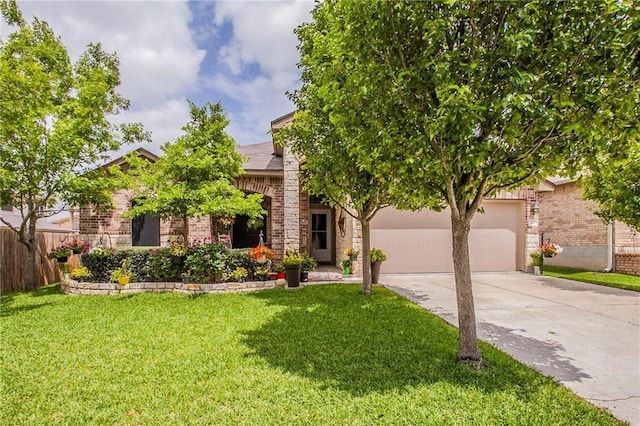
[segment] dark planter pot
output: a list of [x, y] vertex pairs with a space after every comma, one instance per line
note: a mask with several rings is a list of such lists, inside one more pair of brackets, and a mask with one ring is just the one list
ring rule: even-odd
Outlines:
[[551, 258], [554, 256], [551, 254], [544, 254], [544, 258]]
[[61, 257], [58, 257], [56, 258], [58, 263], [66, 263], [68, 261], [68, 257], [64, 257], [65, 256]]
[[301, 271], [300, 274], [300, 282], [308, 282], [309, 271]]
[[371, 262], [371, 274], [372, 284], [378, 284], [382, 262], [383, 261], [377, 261], [375, 262]]
[[300, 265], [291, 266], [285, 266], [285, 275], [288, 287], [300, 287]]

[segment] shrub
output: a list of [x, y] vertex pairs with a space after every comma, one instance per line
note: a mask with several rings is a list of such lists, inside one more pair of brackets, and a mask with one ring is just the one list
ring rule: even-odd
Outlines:
[[174, 250], [170, 247], [163, 247], [165, 248], [154, 249], [150, 249], [147, 256], [147, 260], [143, 270], [146, 276], [152, 281], [179, 281], [184, 267], [184, 256], [174, 255]]
[[228, 250], [223, 244], [217, 243], [202, 243], [191, 246], [188, 251], [185, 261], [185, 267], [189, 272], [194, 281], [206, 283], [217, 282], [221, 282], [225, 280], [229, 273], [228, 267], [230, 255]]

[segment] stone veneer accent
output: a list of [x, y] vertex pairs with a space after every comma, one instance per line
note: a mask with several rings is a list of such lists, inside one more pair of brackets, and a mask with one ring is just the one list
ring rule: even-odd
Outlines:
[[124, 286], [114, 283], [100, 283], [80, 282], [69, 279], [63, 279], [61, 283], [61, 288], [64, 292], [69, 294], [92, 295], [104, 295], [133, 294], [151, 292], [175, 292], [189, 294], [214, 293], [248, 292], [271, 288], [285, 284], [283, 280], [252, 281], [240, 283], [241, 282], [232, 282], [208, 284], [194, 283], [185, 284], [180, 282], [135, 282]]
[[299, 168], [299, 161], [293, 154], [289, 148], [285, 146], [283, 158], [284, 166], [284, 249], [300, 249], [300, 197]]

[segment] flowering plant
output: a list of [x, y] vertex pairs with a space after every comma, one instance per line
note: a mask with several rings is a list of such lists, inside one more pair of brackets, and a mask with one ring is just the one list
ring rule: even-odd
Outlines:
[[52, 259], [68, 258], [68, 257], [72, 255], [72, 250], [66, 245], [62, 245], [53, 249], [47, 254], [47, 258]]
[[248, 256], [253, 259], [258, 259], [265, 258], [268, 260], [273, 260], [275, 257], [275, 252], [267, 246], [263, 245], [259, 245], [249, 250]]
[[287, 249], [283, 259], [283, 263], [285, 266], [294, 266], [301, 265], [303, 261], [303, 257], [297, 250], [293, 249]]
[[169, 246], [170, 254], [173, 256], [179, 256], [177, 257], [185, 256], [187, 253], [187, 246], [184, 244], [175, 241], [170, 243], [170, 248]]
[[237, 267], [231, 274], [231, 278], [235, 280], [236, 281], [240, 282], [244, 281], [247, 277], [248, 276], [248, 272], [246, 268], [242, 267]]
[[226, 227], [228, 227], [234, 224], [235, 222], [235, 217], [231, 216], [223, 216], [218, 218], [218, 222], [222, 225]]
[[541, 254], [547, 257], [557, 256], [557, 254], [561, 253], [563, 249], [558, 245], [553, 243], [548, 243], [550, 244], [543, 244], [540, 246], [540, 250]]
[[95, 258], [104, 259], [111, 257], [115, 252], [113, 249], [108, 248], [101, 246], [97, 246], [89, 250], [89, 254], [95, 257]]
[[358, 250], [354, 248], [347, 248], [344, 250], [344, 254], [349, 257], [357, 257], [359, 254], [359, 250]]
[[83, 242], [78, 240], [77, 238], [73, 238], [72, 241], [66, 246], [75, 254], [86, 253], [89, 251], [90, 247], [90, 243], [86, 241]]

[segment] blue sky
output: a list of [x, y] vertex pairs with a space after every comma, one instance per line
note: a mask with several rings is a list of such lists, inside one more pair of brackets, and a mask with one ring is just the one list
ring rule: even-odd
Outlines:
[[[100, 42], [105, 50], [117, 53], [121, 64], [121, 93], [131, 101], [132, 108], [114, 121], [140, 121], [152, 133], [153, 143], [142, 145], [158, 154], [160, 144], [174, 139], [181, 134], [181, 128], [188, 120], [188, 98], [200, 106], [206, 102], [221, 102], [230, 122], [228, 133], [241, 145], [268, 141], [270, 121], [293, 110], [294, 106], [284, 93], [299, 88], [297, 40], [293, 32], [296, 27], [309, 19], [313, 3], [309, 1], [96, 1], [91, 0], [75, 1], [17, 1], [29, 22], [34, 15], [48, 22], [66, 46], [72, 59], [76, 59], [89, 42]], [[0, 27], [0, 35], [5, 35], [9, 29]]]

